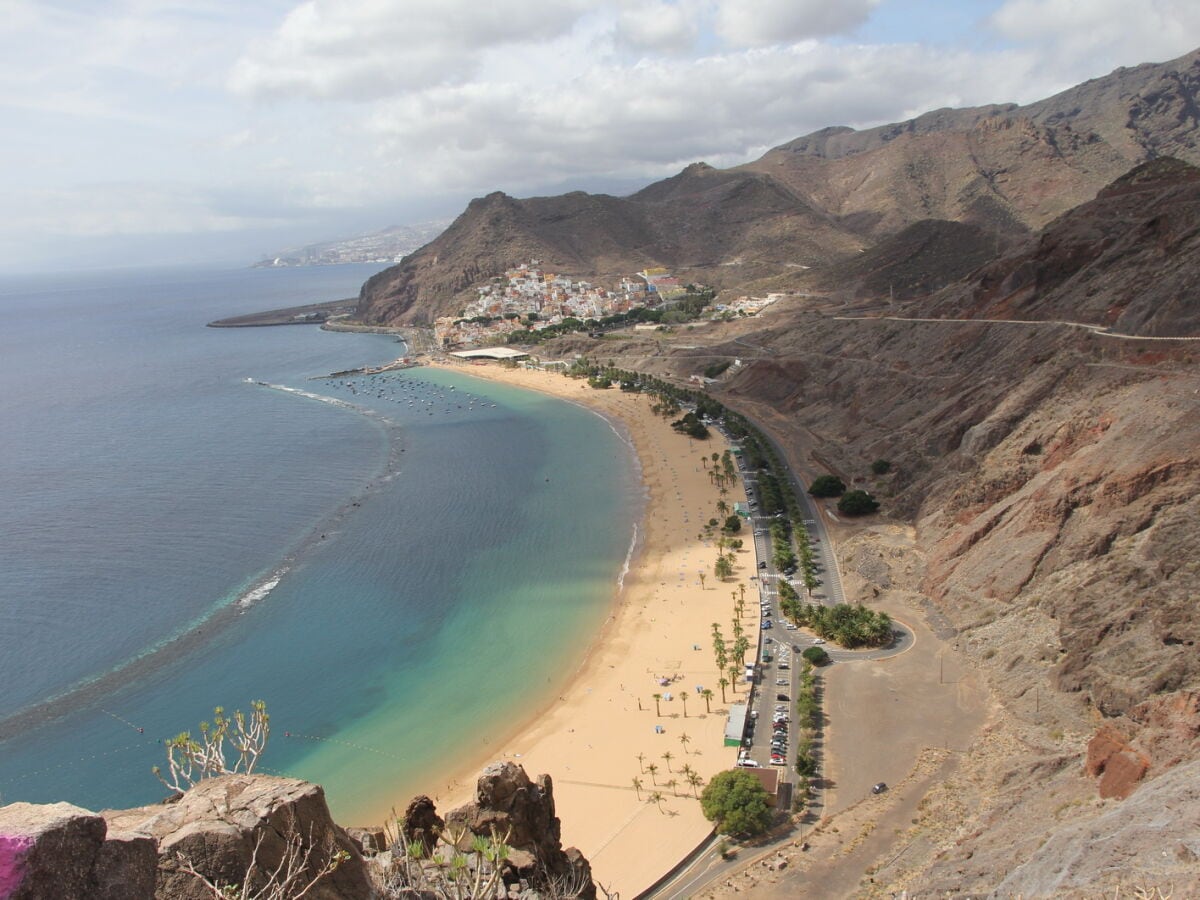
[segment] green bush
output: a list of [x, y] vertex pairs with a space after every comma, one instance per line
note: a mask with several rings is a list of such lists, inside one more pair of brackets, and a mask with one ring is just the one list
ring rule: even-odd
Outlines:
[[840, 512], [850, 516], [864, 515], [876, 512], [879, 508], [879, 503], [873, 499], [869, 493], [861, 490], [854, 490], [846, 493], [840, 498], [837, 507]]
[[825, 650], [818, 646], [812, 646], [803, 651], [802, 656], [815, 666], [822, 666], [829, 662], [829, 657]]
[[879, 475], [886, 474], [891, 471], [892, 465], [890, 461], [883, 459], [877, 459], [871, 463], [871, 467], [872, 474]]
[[842, 495], [846, 490], [846, 486], [842, 480], [836, 476], [830, 475], [822, 475], [815, 479], [810, 486], [809, 492], [812, 496], [819, 497], [833, 497]]

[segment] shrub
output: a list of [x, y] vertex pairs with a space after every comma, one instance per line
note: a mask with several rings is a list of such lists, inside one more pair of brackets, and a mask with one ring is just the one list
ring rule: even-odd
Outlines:
[[892, 465], [890, 461], [883, 459], [876, 459], [871, 465], [871, 471], [876, 475], [881, 475], [886, 474], [891, 471]]
[[853, 490], [843, 494], [838, 503], [838, 510], [846, 515], [857, 516], [876, 512], [879, 508], [879, 503], [872, 498], [867, 492], [860, 490]]
[[846, 490], [846, 486], [840, 478], [832, 475], [822, 475], [815, 479], [810, 486], [809, 492], [812, 496], [819, 497], [833, 497], [842, 495]]
[[812, 646], [803, 651], [802, 656], [815, 666], [824, 666], [829, 660], [828, 655], [824, 649], [818, 646]]

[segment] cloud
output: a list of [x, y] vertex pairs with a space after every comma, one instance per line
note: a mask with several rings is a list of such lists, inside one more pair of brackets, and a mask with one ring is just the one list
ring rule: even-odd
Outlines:
[[635, 50], [671, 53], [679, 53], [692, 48], [695, 44], [699, 35], [701, 21], [693, 4], [662, 2], [639, 2], [635, 0], [618, 12], [615, 28], [615, 37], [618, 45], [626, 45]]
[[880, 0], [754, 0], [723, 0], [718, 7], [715, 24], [717, 33], [732, 45], [746, 47], [793, 43], [802, 40], [847, 33], [865, 22]]
[[937, 52], [922, 48], [836, 47], [810, 44], [713, 55], [684, 64], [672, 59], [645, 60], [628, 67], [594, 65], [569, 82], [537, 89], [524, 84], [482, 83], [443, 86], [381, 103], [367, 124], [366, 138], [375, 144], [379, 171], [426, 191], [439, 185], [456, 190], [480, 192], [498, 187], [518, 191], [591, 173], [622, 177], [667, 174], [698, 158], [720, 166], [741, 163], [784, 141], [830, 124], [873, 125], [940, 106], [1007, 98], [1026, 87], [1031, 67], [1019, 54], [998, 54], [985, 66], [973, 54]]
[[1047, 65], [1065, 70], [1071, 78], [1081, 65], [1107, 70], [1123, 64], [1166, 61], [1194, 49], [1200, 40], [1200, 5], [1193, 0], [1144, 0], [1135, 4], [1125, 0], [1007, 0], [989, 19], [990, 26], [1007, 39], [1043, 53]]
[[374, 0], [352, 4], [336, 0], [307, 0], [291, 11], [274, 34], [253, 44], [234, 66], [228, 83], [236, 92], [252, 96], [300, 95], [313, 99], [371, 99], [437, 83], [463, 81], [479, 71], [481, 55], [493, 47], [544, 42], [568, 32], [589, 8], [588, 0], [488, 0]]

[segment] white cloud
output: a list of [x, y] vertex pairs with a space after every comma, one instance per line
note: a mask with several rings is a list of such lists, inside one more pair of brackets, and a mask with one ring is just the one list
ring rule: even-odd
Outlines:
[[1082, 64], [1103, 72], [1119, 65], [1166, 61], [1194, 49], [1200, 41], [1200, 5], [1193, 0], [1142, 0], [1133, 4], [1127, 0], [1007, 0], [990, 18], [990, 25], [1008, 39], [1044, 53], [1046, 64], [1065, 70], [1072, 78]]
[[699, 34], [701, 19], [694, 4], [672, 3], [661, 0], [657, 2], [641, 2], [634, 0], [622, 8], [617, 16], [615, 31], [616, 39], [619, 45], [627, 45], [633, 49], [672, 53], [682, 52], [693, 47]]
[[567, 83], [536, 89], [524, 84], [473, 84], [437, 87], [380, 104], [368, 124], [367, 138], [376, 144], [380, 170], [426, 190], [440, 186], [480, 193], [497, 187], [519, 191], [591, 173], [619, 176], [663, 175], [699, 158], [720, 166], [743, 162], [767, 148], [829, 124], [872, 125], [951, 103], [1010, 98], [1026, 86], [1030, 71], [1027, 59], [1017, 54], [996, 55], [984, 66], [972, 54], [936, 52], [920, 48], [834, 47], [812, 44], [715, 55], [683, 64], [673, 59], [644, 60], [630, 67], [593, 66]]
[[462, 81], [478, 72], [480, 55], [491, 47], [537, 43], [568, 33], [589, 7], [587, 0], [488, 0], [370, 0], [353, 4], [337, 0], [307, 0], [292, 10], [272, 36], [255, 43], [233, 68], [229, 83], [235, 91], [252, 96], [298, 95], [321, 99], [370, 99], [445, 81]]
[[[572, 183], [660, 177], [700, 158], [719, 166], [747, 161], [773, 146], [830, 124], [866, 126], [903, 120], [932, 108], [1035, 99], [1115, 67], [1177, 56], [1200, 43], [1200, 5], [1191, 0], [968, 0], [979, 13], [954, 18], [963, 35], [956, 46], [951, 28], [929, 44], [889, 40], [886, 29], [909, 6], [917, 17], [930, 6], [925, 0], [886, 0], [886, 12], [869, 21], [882, 0], [302, 0], [116, 0], [98, 5], [79, 0], [0, 0], [0, 104], [6, 111], [6, 140], [0, 143], [0, 170], [11, 173], [0, 236], [15, 246], [25, 234], [100, 235], [224, 233], [293, 221], [344, 223], [346, 209], [386, 209], [397, 222], [416, 199], [430, 206], [497, 189], [525, 195]], [[873, 36], [870, 43], [850, 43], [855, 34]]]
[[792, 43], [801, 40], [845, 33], [864, 23], [881, 0], [723, 0], [717, 5], [716, 32], [735, 46], [761, 46]]

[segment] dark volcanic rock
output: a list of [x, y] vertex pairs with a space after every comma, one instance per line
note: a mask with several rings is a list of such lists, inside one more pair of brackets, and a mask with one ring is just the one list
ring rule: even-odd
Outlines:
[[545, 876], [580, 887], [578, 896], [586, 900], [594, 900], [596, 892], [587, 860], [574, 848], [564, 851], [561, 845], [561, 826], [555, 812], [552, 782], [548, 775], [540, 775], [534, 783], [518, 764], [503, 762], [490, 765], [478, 779], [475, 801], [448, 813], [446, 819], [447, 830], [465, 829], [476, 835], [490, 837], [494, 834], [514, 849], [510, 859], [513, 880], [525, 879], [535, 884]]
[[404, 813], [403, 826], [404, 837], [410, 845], [421, 845], [427, 856], [431, 852], [444, 831], [445, 823], [437, 813], [433, 802], [428, 796], [420, 795], [410, 802]]

